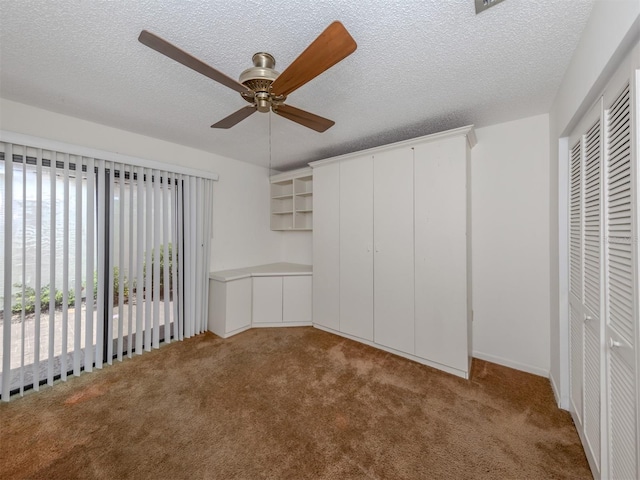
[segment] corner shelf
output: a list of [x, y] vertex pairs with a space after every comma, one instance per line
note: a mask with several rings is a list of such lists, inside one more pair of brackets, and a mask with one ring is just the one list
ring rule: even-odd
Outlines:
[[271, 215], [271, 230], [282, 231], [312, 231], [313, 198], [313, 177], [311, 168], [304, 168], [276, 175], [270, 177], [271, 189], [270, 207]]

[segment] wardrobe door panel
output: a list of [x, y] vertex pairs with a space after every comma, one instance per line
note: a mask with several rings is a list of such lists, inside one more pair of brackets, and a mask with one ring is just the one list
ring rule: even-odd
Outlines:
[[371, 341], [373, 340], [373, 176], [373, 161], [371, 156], [364, 156], [340, 162], [340, 275], [339, 279], [340, 291], [340, 331], [347, 334]]
[[420, 145], [415, 148], [415, 296], [416, 321], [415, 326], [416, 356], [457, 369], [467, 374], [469, 365], [468, 330], [467, 239], [467, 185], [466, 138], [461, 137]]
[[313, 175], [313, 224], [313, 323], [335, 330], [340, 330], [339, 286], [340, 270], [340, 166], [338, 162], [313, 168]]
[[413, 149], [404, 147], [375, 154], [374, 159], [374, 311], [374, 339], [376, 343], [410, 354], [414, 354], [414, 243], [413, 212]]

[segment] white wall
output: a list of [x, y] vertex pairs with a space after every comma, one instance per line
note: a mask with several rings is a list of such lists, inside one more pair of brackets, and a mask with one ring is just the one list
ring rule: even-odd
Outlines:
[[566, 243], [567, 230], [566, 209], [566, 186], [561, 179], [566, 170], [567, 153], [565, 137], [595, 100], [616, 67], [640, 36], [640, 0], [596, 0], [587, 24], [550, 110], [549, 119], [550, 156], [549, 169], [550, 197], [549, 207], [550, 289], [550, 378], [559, 406], [568, 409], [568, 350], [567, 301], [568, 297]]
[[476, 129], [478, 142], [472, 151], [472, 206], [473, 306], [474, 312], [473, 335], [474, 356], [536, 374], [547, 376], [549, 371], [549, 285], [548, 208], [549, 196], [548, 173], [549, 150], [548, 139], [548, 114]]
[[312, 232], [282, 232], [282, 251], [281, 255], [282, 261], [296, 263], [306, 264], [310, 265], [313, 263], [312, 254]]
[[269, 195], [268, 169], [154, 138], [144, 136], [6, 100], [0, 98], [0, 129], [46, 138], [77, 145], [173, 164], [179, 163], [184, 166], [219, 173], [219, 180], [214, 187], [213, 218], [213, 236], [211, 270], [219, 270], [281, 261], [282, 249], [282, 233], [270, 231]]

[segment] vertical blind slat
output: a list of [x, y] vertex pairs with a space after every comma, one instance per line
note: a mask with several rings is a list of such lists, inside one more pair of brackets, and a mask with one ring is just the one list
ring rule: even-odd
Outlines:
[[159, 317], [160, 275], [160, 220], [160, 175], [158, 170], [154, 170], [152, 175], [153, 177], [153, 229], [154, 233], [153, 238], [152, 258], [153, 272], [148, 271], [148, 274], [153, 274], [153, 338], [152, 342], [153, 348], [159, 348], [160, 339], [159, 330]]
[[82, 299], [82, 244], [81, 240], [82, 236], [82, 157], [76, 157], [75, 170], [75, 184], [76, 188], [75, 199], [75, 211], [76, 215], [75, 236], [75, 293], [74, 316], [74, 340], [73, 363], [73, 371], [74, 375], [79, 376], [81, 372], [81, 353]]
[[129, 224], [129, 246], [128, 281], [127, 285], [129, 293], [128, 309], [127, 354], [130, 359], [132, 357], [133, 349], [133, 311], [134, 285], [133, 281], [134, 277], [134, 264], [133, 260], [134, 244], [134, 230], [135, 226], [134, 221], [134, 197], [135, 193], [134, 172], [134, 168], [129, 166]]
[[186, 260], [184, 245], [184, 190], [183, 175], [178, 175], [177, 209], [178, 221], [178, 237], [177, 235], [179, 261], [180, 267], [178, 271], [178, 312], [177, 316], [179, 323], [179, 339], [182, 340], [185, 338], [185, 312], [184, 267], [186, 264]]
[[70, 205], [70, 179], [69, 168], [70, 158], [69, 154], [65, 153], [63, 163], [63, 186], [64, 190], [63, 205], [63, 268], [62, 289], [63, 293], [62, 308], [61, 360], [61, 379], [66, 382], [68, 367], [68, 325], [69, 317], [68, 313], [69, 295], [69, 269]]
[[[3, 326], [2, 390], [1, 395], [2, 401], [9, 401], [10, 396], [11, 378], [11, 321], [4, 320]], [[13, 238], [12, 224], [13, 214], [13, 168], [12, 161], [5, 162], [5, 197], [4, 201], [5, 209], [5, 235], [7, 239]], [[5, 316], [10, 315], [12, 299], [12, 262], [6, 261], [4, 268], [4, 305], [3, 310]], [[4, 245], [4, 255], [5, 259], [12, 259], [12, 246], [11, 242], [5, 240]], [[5, 144], [5, 158], [13, 159], [13, 147], [9, 144]]]
[[144, 290], [145, 302], [145, 319], [144, 342], [144, 347], [146, 351], [151, 351], [152, 308], [152, 277], [151, 273], [153, 232], [152, 217], [153, 200], [152, 199], [152, 184], [151, 177], [153, 172], [149, 169], [145, 169], [145, 181], [146, 204], [147, 208], [145, 217], [146, 221], [145, 230], [145, 264], [146, 268], [144, 274], [145, 286]]
[[120, 174], [119, 179], [119, 193], [118, 191], [119, 205], [118, 238], [119, 242], [118, 254], [118, 329], [117, 352], [117, 357], [118, 361], [122, 361], [123, 355], [123, 326], [124, 304], [124, 286], [125, 282], [124, 275], [125, 270], [124, 265], [125, 232], [124, 228], [125, 216], [125, 178], [124, 165], [119, 163], [118, 168]]
[[[27, 164], [26, 147], [23, 147], [21, 156], [22, 160], [22, 173], [23, 187], [21, 200], [23, 205], [22, 212], [23, 217], [22, 228], [22, 253], [21, 257], [22, 265], [22, 279], [21, 298], [26, 299], [26, 251], [27, 227], [26, 223], [27, 215], [26, 202], [27, 182]], [[26, 330], [26, 302], [22, 300], [21, 311], [21, 332], [20, 341], [21, 345], [20, 374], [19, 380], [20, 386], [20, 395], [24, 395], [25, 377], [25, 360], [26, 350], [25, 346]]]
[[191, 189], [190, 222], [191, 220], [191, 268], [189, 274], [192, 306], [191, 311], [191, 334], [194, 335], [199, 332], [196, 327], [197, 301], [197, 293], [196, 282], [195, 282], [198, 270], [197, 253], [199, 251], [197, 233], [197, 182], [195, 177], [190, 177]]
[[163, 215], [162, 228], [162, 233], [163, 255], [164, 260], [163, 269], [163, 282], [164, 290], [163, 294], [164, 300], [164, 320], [163, 324], [164, 328], [164, 339], [166, 343], [170, 343], [171, 339], [170, 320], [170, 296], [169, 273], [170, 269], [169, 246], [171, 241], [169, 235], [169, 228], [170, 214], [168, 208], [169, 184], [169, 172], [163, 172], [162, 208]]
[[86, 158], [87, 170], [86, 193], [87, 202], [86, 211], [86, 287], [86, 305], [85, 346], [85, 355], [84, 363], [85, 369], [88, 373], [93, 370], [94, 353], [93, 345], [94, 325], [93, 303], [94, 297], [93, 269], [94, 261], [94, 231], [93, 233], [94, 219], [93, 211], [94, 203], [94, 158]]
[[40, 369], [40, 346], [41, 312], [42, 306], [41, 302], [42, 280], [42, 179], [42, 149], [37, 149], [36, 168], [36, 233], [35, 290], [36, 294], [35, 303], [35, 308], [33, 348], [33, 389], [39, 391]]
[[172, 183], [171, 196], [171, 211], [173, 239], [172, 258], [171, 266], [172, 270], [172, 284], [173, 296], [174, 340], [181, 340], [179, 324], [180, 319], [179, 316], [178, 307], [180, 302], [178, 282], [178, 275], [177, 270], [179, 246], [178, 220], [177, 207], [178, 197], [177, 193], [178, 189], [178, 175], [172, 175], [171, 179]]
[[[107, 352], [106, 356], [107, 364], [110, 365], [113, 363], [113, 340], [114, 334], [113, 321], [114, 289], [114, 242], [113, 235], [107, 234], [108, 240], [107, 245], [108, 251], [107, 274], [108, 278], [106, 287], [108, 292], [106, 303], [106, 313], [103, 318], [106, 316], [107, 325], [106, 334], [106, 342]], [[115, 173], [114, 169], [115, 163], [109, 161], [108, 166], [110, 170], [109, 174], [108, 197], [108, 224], [113, 226], [114, 216], [114, 188]]]
[[203, 287], [201, 279], [204, 268], [202, 261], [204, 257], [203, 252], [203, 229], [204, 225], [203, 208], [202, 202], [204, 201], [203, 190], [204, 182], [199, 178], [195, 178], [196, 188], [196, 201], [194, 206], [196, 213], [196, 256], [195, 260], [197, 269], [196, 268], [194, 281], [196, 293], [196, 316], [195, 321], [197, 334], [202, 333], [203, 314], [202, 310], [203, 304]]
[[56, 181], [56, 167], [57, 153], [51, 150], [51, 160], [49, 173], [50, 181], [50, 196], [49, 200], [50, 208], [50, 246], [49, 250], [50, 260], [49, 295], [50, 299], [49, 308], [49, 352], [47, 370], [47, 383], [49, 386], [53, 385], [54, 371], [56, 316], [56, 247]]
[[[105, 309], [106, 299], [106, 295], [104, 283], [105, 273], [106, 247], [106, 234], [105, 230], [106, 220], [106, 213], [105, 209], [106, 195], [105, 186], [106, 176], [105, 161], [99, 161], [97, 170], [98, 176], [98, 185], [97, 189], [98, 197], [98, 207], [97, 211], [98, 225], [98, 236], [97, 240], [98, 258], [97, 270], [98, 274], [97, 305], [97, 316], [99, 319], [104, 317], [103, 313]], [[95, 358], [96, 368], [102, 368], [104, 355], [104, 321], [102, 321], [96, 332], [96, 341]]]
[[144, 265], [144, 224], [143, 222], [144, 218], [143, 214], [145, 205], [144, 202], [144, 169], [141, 167], [136, 167], [137, 181], [137, 245], [136, 288], [136, 344], [135, 348], [136, 354], [142, 354], [143, 346], [143, 331], [144, 283], [142, 274]]
[[[207, 188], [207, 193], [204, 207], [205, 209], [205, 222], [206, 226], [205, 231], [205, 258], [203, 263], [207, 266], [207, 268], [204, 273], [203, 281], [205, 290], [205, 297], [204, 311], [207, 319], [208, 319], [209, 295], [208, 296], [209, 279], [208, 270], [209, 270], [211, 250], [212, 224], [212, 183], [209, 179], [205, 180]], [[205, 319], [204, 324], [205, 331], [208, 328], [207, 321]]]
[[192, 268], [191, 255], [193, 251], [191, 241], [191, 185], [190, 178], [188, 177], [183, 180], [183, 193], [184, 207], [181, 209], [183, 213], [184, 219], [182, 224], [184, 228], [183, 241], [184, 264], [183, 273], [183, 277], [184, 285], [183, 289], [184, 307], [184, 337], [189, 339], [192, 335], [192, 311], [193, 305], [191, 297], [191, 278]]

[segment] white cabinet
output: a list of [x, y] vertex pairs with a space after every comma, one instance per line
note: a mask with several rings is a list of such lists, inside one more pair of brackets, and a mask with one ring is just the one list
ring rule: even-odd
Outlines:
[[277, 263], [239, 269], [210, 273], [210, 293], [208, 327], [210, 331], [224, 338], [253, 327], [303, 326], [312, 324], [312, 266], [286, 263]]
[[370, 155], [351, 159], [340, 163], [340, 208], [339, 212], [340, 226], [339, 260], [340, 264], [339, 276], [340, 294], [340, 331], [369, 341], [373, 341], [373, 273], [373, 159]]
[[294, 230], [311, 230], [313, 221], [313, 179], [311, 169], [305, 168], [272, 176], [270, 180], [271, 184], [271, 229], [287, 231]]
[[252, 298], [253, 312], [253, 324], [268, 323], [277, 323], [282, 322], [282, 277], [253, 277], [253, 294]]
[[[471, 261], [470, 238], [470, 149], [475, 143], [473, 127], [466, 127], [397, 144], [312, 163], [317, 212], [322, 212], [313, 229], [314, 269], [323, 273], [314, 277], [314, 325], [464, 377], [468, 377], [471, 353]], [[331, 307], [338, 299], [339, 311]]]
[[312, 298], [312, 276], [297, 276], [254, 276], [253, 281], [253, 325], [268, 324], [272, 326], [282, 323], [311, 324]]
[[208, 329], [218, 335], [224, 338], [248, 329], [251, 325], [252, 310], [251, 303], [247, 301], [251, 296], [252, 287], [251, 278], [243, 278], [235, 280], [229, 281], [210, 280]]
[[314, 203], [315, 227], [313, 237], [313, 298], [318, 299], [313, 304], [313, 321], [317, 324], [335, 330], [340, 330], [340, 255], [340, 164], [333, 163], [315, 171], [313, 177]]

